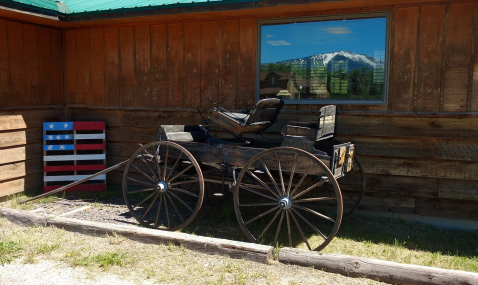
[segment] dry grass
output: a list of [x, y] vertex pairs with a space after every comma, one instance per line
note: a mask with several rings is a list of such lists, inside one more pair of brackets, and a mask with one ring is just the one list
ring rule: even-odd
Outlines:
[[273, 261], [269, 264], [262, 264], [246, 260], [232, 259], [226, 256], [210, 255], [189, 250], [183, 247], [171, 244], [165, 245], [154, 245], [137, 243], [115, 234], [107, 236], [95, 237], [82, 235], [55, 228], [26, 228], [10, 224], [5, 218], [0, 218], [0, 243], [13, 243], [18, 249], [9, 262], [16, 258], [17, 262], [34, 263], [40, 260], [49, 260], [68, 264], [72, 267], [87, 268], [88, 276], [93, 279], [104, 274], [113, 274], [118, 275], [123, 279], [131, 280], [138, 283], [146, 280], [156, 283], [179, 284], [380, 284], [371, 280], [349, 278], [339, 275], [327, 273], [312, 269], [286, 265]]

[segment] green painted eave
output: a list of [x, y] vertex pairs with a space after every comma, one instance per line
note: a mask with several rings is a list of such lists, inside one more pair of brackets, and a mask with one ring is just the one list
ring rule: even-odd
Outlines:
[[36, 8], [42, 11], [50, 11], [62, 15], [70, 15], [74, 14], [79, 15], [100, 14], [112, 12], [123, 12], [139, 10], [184, 7], [191, 7], [211, 5], [221, 5], [248, 2], [260, 2], [263, 0], [153, 0], [70, 0], [58, 1], [48, 0], [0, 0], [0, 3], [18, 4], [19, 7], [25, 7]]

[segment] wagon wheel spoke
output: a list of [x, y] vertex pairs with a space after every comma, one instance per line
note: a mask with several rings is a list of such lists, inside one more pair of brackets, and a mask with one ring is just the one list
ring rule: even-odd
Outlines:
[[318, 197], [316, 198], [310, 198], [297, 200], [293, 200], [294, 203], [302, 203], [306, 202], [321, 201], [332, 201], [337, 199], [337, 197]]
[[261, 238], [266, 232], [270, 227], [275, 220], [282, 211], [283, 210], [278, 210], [277, 212], [270, 221], [258, 237], [257, 239], [260, 240]]
[[149, 163], [144, 156], [143, 152], [141, 152], [141, 160], [146, 164], [153, 175], [155, 179], [155, 181], [159, 181], [159, 178], [157, 177], [155, 172]]
[[156, 190], [156, 188], [147, 188], [145, 189], [133, 191], [127, 192], [130, 194], [134, 194], [144, 192]]
[[156, 166], [157, 168], [158, 180], [161, 180], [162, 176], [161, 175], [161, 169], [159, 159], [158, 153], [159, 149], [159, 146], [158, 149], [155, 149], [153, 146], [153, 150], [155, 159]]
[[260, 192], [247, 187], [243, 185], [239, 185], [239, 187], [250, 192], [255, 194], [269, 199], [275, 201], [277, 201], [277, 198], [272, 197], [268, 195], [264, 194]]
[[183, 193], [189, 195], [193, 197], [199, 197], [198, 195], [187, 190], [182, 189], [178, 188], [169, 187], [168, 190], [171, 190]]
[[239, 204], [240, 207], [248, 207], [265, 206], [277, 206], [278, 203], [277, 202], [275, 203], [253, 203], [243, 204]]
[[127, 177], [127, 181], [128, 180], [138, 183], [152, 187], [156, 187], [156, 185], [151, 183], [147, 182], [137, 179], [131, 177]]
[[149, 206], [143, 215], [141, 219], [144, 219], [149, 212], [156, 201], [160, 194], [160, 192], [157, 192], [157, 193], [151, 204]]
[[283, 220], [285, 213], [285, 211], [282, 211], [278, 226], [275, 237], [273, 242], [273, 246], [276, 246], [280, 231]]
[[157, 193], [153, 193], [151, 194], [144, 199], [143, 200], [133, 207], [133, 209], [137, 208], [139, 206], [149, 199], [150, 198], [155, 194]]
[[[167, 198], [164, 198], [165, 209], [166, 213], [168, 228], [170, 228], [170, 221], [168, 208], [167, 203]], [[165, 194], [164, 196], [166, 196]]]
[[[281, 193], [279, 189], [279, 187], [276, 182], [272, 175], [271, 174], [269, 169], [266, 165], [262, 160], [263, 159], [259, 159], [260, 162], [264, 168], [266, 172], [273, 184], [276, 189], [278, 194], [280, 194]], [[275, 196], [279, 198], [279, 196], [275, 195]]]
[[175, 203], [174, 202], [168, 194], [169, 193], [165, 193], [167, 198], [168, 198], [171, 204], [177, 213], [180, 218], [182, 222], [184, 222], [184, 218], [183, 217], [177, 208]]
[[180, 198], [178, 196], [171, 192], [169, 192], [168, 195], [172, 195], [175, 198], [186, 207], [189, 211], [193, 212], [195, 211]]
[[192, 164], [183, 170], [178, 174], [172, 178], [166, 181], [169, 182], [173, 181], [177, 178], [193, 167], [195, 166]]
[[165, 178], [166, 182], [167, 180], [168, 182], [171, 175], [174, 171], [182, 156], [182, 153], [181, 153], [175, 162], [172, 168], [168, 174], [169, 175]]
[[309, 167], [311, 166], [307, 167], [307, 170], [301, 178], [295, 187], [289, 195], [289, 196], [293, 196], [293, 195], [296, 191], [300, 187], [302, 183], [305, 179], [310, 171], [311, 167]]
[[297, 154], [295, 154], [294, 158], [294, 162], [290, 176], [288, 186], [287, 192], [287, 196], [290, 196], [290, 192], [293, 180], [293, 178], [297, 163]]
[[156, 180], [155, 180], [148, 175], [138, 167], [135, 164], [131, 163], [132, 166], [141, 173], [149, 179], [154, 183], [156, 183]]
[[286, 195], [284, 182], [283, 177], [281, 165], [279, 157], [277, 153], [276, 152], [277, 165], [279, 173], [280, 180], [281, 184], [282, 195]]
[[247, 173], [263, 186], [265, 188], [268, 190], [275, 196], [279, 199], [280, 197], [275, 193], [274, 192], [269, 186], [258, 177], [249, 170], [247, 170]]
[[289, 247], [293, 248], [292, 247], [292, 240], [290, 224], [289, 211], [286, 211], [286, 217], [288, 232]]
[[158, 223], [160, 215], [161, 207], [162, 207], [163, 197], [164, 196], [163, 193], [160, 193], [160, 200], [157, 213], [154, 225], [154, 228], [157, 228], [158, 227]]
[[302, 229], [297, 221], [295, 216], [293, 212], [291, 211], [290, 210], [290, 214], [295, 223], [297, 227], [298, 228], [303, 240], [306, 244], [309, 250], [313, 250], [312, 249], [309, 243], [308, 242], [308, 241], [303, 232]]
[[169, 152], [169, 145], [167, 145], [165, 158], [164, 162], [164, 166], [162, 178], [164, 180], [166, 180], [167, 164]]
[[249, 224], [254, 221], [274, 211], [275, 210], [279, 209], [279, 206], [275, 206], [277, 207], [272, 208], [269, 210], [265, 212], [264, 212], [257, 216], [251, 219], [244, 223], [247, 224], [245, 225]]
[[335, 223], [335, 220], [329, 217], [319, 213], [313, 210], [302, 206], [297, 205], [293, 205], [291, 206], [305, 211], [306, 211], [322, 218], [331, 222]]
[[292, 208], [291, 210], [306, 222], [311, 228], [325, 240], [328, 238], [319, 230], [307, 219], [301, 214], [299, 212]]
[[326, 179], [320, 179], [322, 180], [318, 182], [308, 188], [300, 193], [293, 197], [291, 198], [294, 200], [302, 196], [307, 193], [313, 189], [323, 185], [326, 181]]
[[174, 186], [182, 184], [194, 183], [199, 182], [199, 179], [194, 179], [196, 180], [188, 180], [177, 182], [171, 183], [168, 185], [173, 186]]

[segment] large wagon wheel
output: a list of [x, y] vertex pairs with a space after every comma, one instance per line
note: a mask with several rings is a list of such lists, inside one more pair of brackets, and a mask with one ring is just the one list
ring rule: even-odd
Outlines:
[[274, 246], [285, 244], [291, 247], [296, 246], [301, 243], [311, 250], [320, 250], [329, 244], [338, 231], [342, 217], [342, 198], [338, 184], [330, 170], [322, 161], [312, 154], [300, 149], [287, 147], [278, 147], [261, 152], [248, 161], [241, 171], [236, 182], [234, 197], [234, 205], [237, 218], [242, 230], [251, 242], [258, 242], [270, 244]]
[[344, 212], [342, 220], [343, 221], [347, 219], [357, 210], [364, 195], [365, 189], [365, 178], [363, 170], [360, 162], [357, 156], [355, 154], [354, 159], [354, 163], [353, 170], [345, 174], [344, 178], [340, 179], [344, 209]]
[[157, 228], [174, 231], [186, 227], [197, 215], [203, 202], [204, 192], [204, 182], [202, 173], [198, 163], [186, 149], [177, 144], [165, 141], [158, 141], [143, 146], [132, 155], [124, 170], [123, 181], [123, 196], [132, 216], [144, 227]]

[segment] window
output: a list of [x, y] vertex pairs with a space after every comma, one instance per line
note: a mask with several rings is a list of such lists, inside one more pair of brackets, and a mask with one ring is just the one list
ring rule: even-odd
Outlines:
[[388, 71], [388, 35], [389, 17], [387, 13], [370, 14], [272, 20], [260, 22], [259, 73], [258, 99], [277, 97], [294, 104], [300, 103], [367, 104], [381, 104], [386, 103]]

